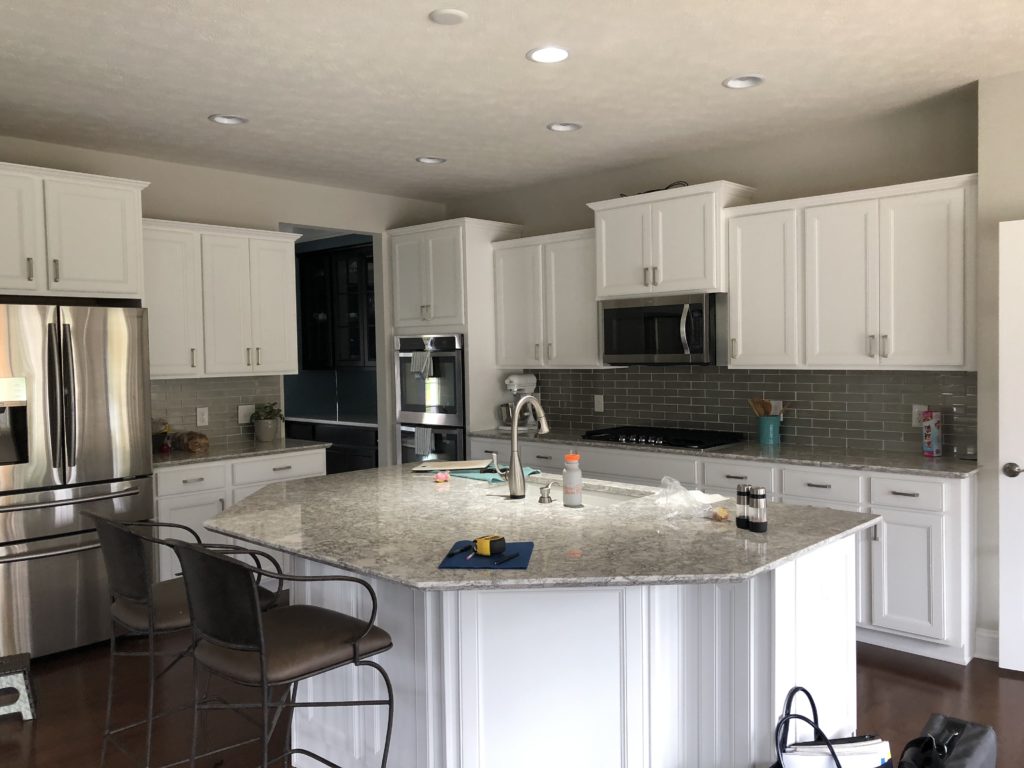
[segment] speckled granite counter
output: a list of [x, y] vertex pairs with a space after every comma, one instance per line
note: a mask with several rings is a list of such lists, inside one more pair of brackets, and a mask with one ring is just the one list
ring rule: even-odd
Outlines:
[[[582, 439], [579, 433], [566, 430], [554, 430], [541, 436], [532, 433], [519, 433], [522, 442], [542, 442], [563, 443], [572, 446], [588, 446], [636, 451], [674, 453], [711, 459], [731, 459], [761, 461], [773, 463], [875, 472], [884, 472], [954, 478], [968, 477], [978, 471], [977, 463], [946, 457], [933, 459], [910, 453], [880, 452], [851, 452], [796, 446], [767, 447], [753, 442], [738, 443], [704, 451], [660, 446], [626, 444]], [[488, 430], [473, 432], [469, 436], [489, 439], [510, 440], [509, 431]]]
[[213, 461], [252, 458], [268, 455], [300, 451], [328, 447], [331, 443], [293, 439], [280, 439], [270, 442], [254, 442], [240, 445], [222, 446], [211, 446], [208, 451], [197, 454], [181, 451], [175, 451], [169, 454], [156, 453], [153, 457], [153, 469]]
[[[206, 523], [208, 529], [347, 570], [422, 589], [439, 590], [477, 588], [699, 583], [745, 580], [815, 549], [875, 524], [878, 516], [818, 508], [770, 505], [768, 534], [755, 534], [738, 530], [733, 523], [680, 519], [652, 501], [652, 488], [604, 481], [584, 483], [584, 505], [588, 489], [622, 494], [623, 502], [611, 506], [575, 509], [537, 503], [539, 483], [553, 476], [533, 476], [528, 484], [526, 500], [508, 501], [506, 485], [456, 478], [445, 484], [436, 484], [430, 475], [413, 475], [408, 465], [278, 483], [261, 490]], [[440, 570], [437, 566], [454, 541], [488, 533], [500, 533], [510, 541], [533, 540], [535, 548], [528, 570]]]

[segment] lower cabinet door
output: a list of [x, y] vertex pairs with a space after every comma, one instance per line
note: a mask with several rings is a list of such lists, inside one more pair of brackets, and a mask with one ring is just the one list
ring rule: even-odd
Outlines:
[[[195, 531], [204, 543], [230, 543], [229, 538], [204, 529], [203, 523], [221, 513], [225, 508], [226, 502], [224, 489], [157, 499], [157, 521], [185, 525]], [[159, 579], [164, 580], [173, 578], [181, 572], [176, 556], [168, 546], [160, 546], [158, 557]], [[183, 540], [192, 540], [185, 532], [169, 529], [160, 532], [160, 538], [177, 538]]]
[[884, 517], [877, 529], [877, 538], [873, 540], [871, 553], [872, 583], [871, 623], [877, 627], [945, 641], [949, 635], [946, 624], [943, 552], [944, 548], [944, 521], [941, 513], [891, 509], [874, 507], [872, 511]]

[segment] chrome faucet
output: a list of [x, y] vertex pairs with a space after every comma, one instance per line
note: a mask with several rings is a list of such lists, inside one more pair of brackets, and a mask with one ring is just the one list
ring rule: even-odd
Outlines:
[[519, 417], [522, 409], [528, 402], [533, 410], [538, 423], [537, 434], [547, 434], [550, 430], [543, 408], [534, 395], [525, 395], [516, 402], [512, 417], [510, 465], [507, 474], [507, 479], [509, 490], [509, 498], [514, 499], [525, 498], [525, 476], [519, 453], [518, 434]]

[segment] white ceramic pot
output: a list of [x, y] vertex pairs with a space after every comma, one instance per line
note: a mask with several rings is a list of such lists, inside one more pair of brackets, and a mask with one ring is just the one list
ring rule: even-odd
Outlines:
[[279, 419], [254, 419], [255, 439], [260, 442], [271, 442], [276, 439]]

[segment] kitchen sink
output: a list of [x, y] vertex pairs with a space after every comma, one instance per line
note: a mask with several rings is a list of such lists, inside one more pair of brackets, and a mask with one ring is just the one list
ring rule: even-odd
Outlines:
[[[647, 491], [633, 490], [628, 488], [614, 489], [602, 484], [597, 484], [584, 480], [583, 487], [583, 508], [595, 508], [612, 506], [653, 494], [655, 490]], [[540, 488], [550, 482], [550, 478], [546, 480], [536, 476], [527, 477], [526, 500], [531, 504], [537, 504], [540, 496]], [[551, 488], [552, 505], [542, 505], [550, 508], [563, 507], [562, 500], [563, 489], [560, 483], [556, 482]]]

